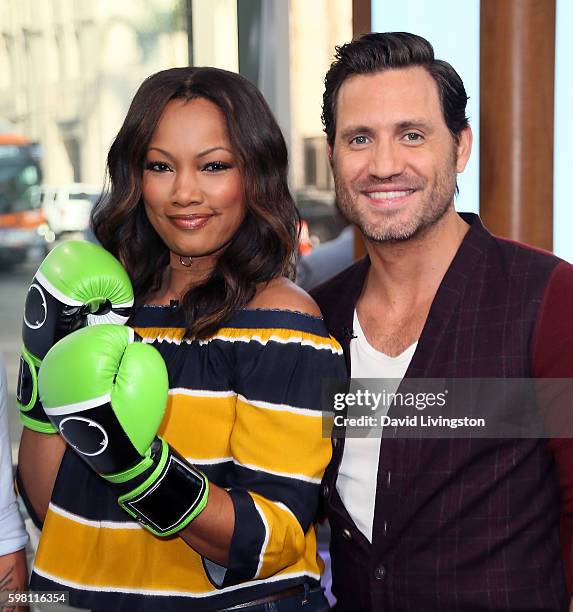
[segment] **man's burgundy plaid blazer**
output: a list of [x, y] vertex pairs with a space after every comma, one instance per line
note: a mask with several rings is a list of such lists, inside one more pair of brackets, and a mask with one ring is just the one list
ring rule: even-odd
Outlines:
[[[573, 440], [513, 439], [390, 439], [383, 436], [380, 454], [372, 544], [358, 530], [342, 505], [335, 486], [337, 469], [343, 453], [343, 440], [335, 441], [333, 459], [322, 484], [332, 535], [333, 590], [340, 610], [399, 612], [567, 611], [566, 574], [570, 576], [573, 523]], [[550, 254], [490, 235], [476, 215], [461, 215], [471, 225], [436, 294], [406, 377], [464, 378], [483, 377], [573, 377], [573, 267]], [[354, 309], [370, 264], [365, 258], [313, 292], [331, 334], [342, 344], [350, 372], [349, 347]]]

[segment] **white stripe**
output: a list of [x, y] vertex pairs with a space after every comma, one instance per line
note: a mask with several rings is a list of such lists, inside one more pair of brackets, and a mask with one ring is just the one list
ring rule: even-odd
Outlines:
[[57, 416], [62, 415], [85, 411], [100, 405], [107, 403], [111, 401], [111, 396], [109, 393], [102, 396], [80, 402], [57, 407], [53, 407], [49, 408], [44, 405], [44, 409], [47, 415]]
[[180, 388], [169, 389], [169, 395], [180, 395], [196, 397], [217, 397], [215, 398], [233, 397], [237, 395], [236, 392], [230, 390], [224, 391], [217, 391], [196, 389]]
[[233, 458], [234, 464], [254, 471], [261, 472], [287, 478], [295, 479], [314, 484], [320, 484], [322, 479], [318, 478], [311, 477], [301, 474], [280, 472], [271, 470], [254, 465], [246, 464], [240, 462]]
[[166, 342], [171, 344], [180, 345], [183, 343], [191, 344], [192, 340], [184, 338], [183, 339], [179, 338], [169, 337], [166, 336], [162, 337], [157, 336], [155, 337], [143, 337], [142, 342], [144, 343], [151, 344], [155, 342], [161, 343]]
[[186, 456], [185, 459], [190, 463], [196, 465], [215, 465], [233, 461], [233, 457], [229, 456], [230, 457], [224, 457], [210, 458], [206, 459], [204, 458], [198, 459], [200, 458], [190, 457]]
[[143, 595], [160, 596], [178, 596], [183, 597], [206, 598], [216, 596], [222, 593], [227, 593], [254, 586], [276, 582], [306, 576], [319, 581], [320, 575], [312, 572], [304, 571], [295, 572], [276, 575], [263, 579], [249, 581], [244, 583], [223, 588], [219, 588], [209, 592], [177, 591], [171, 590], [141, 589], [126, 587], [104, 586], [98, 586], [80, 583], [65, 579], [34, 567], [33, 571], [40, 576], [55, 583], [79, 590], [98, 592], [123, 593]]
[[120, 522], [122, 521], [100, 521], [90, 520], [70, 512], [58, 506], [51, 502], [49, 505], [50, 510], [63, 517], [76, 523], [96, 528], [117, 529], [121, 529], [138, 530], [143, 528], [136, 522], [132, 521]]
[[288, 513], [291, 517], [298, 521], [298, 520], [294, 514], [291, 509], [282, 502], [278, 502], [274, 501], [270, 503], [272, 503]]
[[264, 513], [254, 499], [253, 501], [254, 505], [260, 517], [264, 527], [265, 531], [265, 535], [263, 543], [261, 547], [257, 569], [255, 574], [255, 578], [259, 578], [263, 565], [264, 559], [264, 555], [266, 551], [270, 537], [270, 532], [268, 524]]
[[[211, 338], [198, 341], [199, 345], [204, 346], [215, 340], [232, 343], [237, 342], [248, 343], [252, 341], [256, 342], [264, 346], [271, 341], [281, 344], [299, 344], [302, 346], [309, 346], [319, 350], [329, 350], [334, 354], [343, 355], [342, 348], [336, 348], [328, 343], [319, 343], [309, 340], [301, 340], [297, 337], [285, 339], [275, 335], [271, 336], [267, 339], [264, 339], [259, 335], [251, 336], [229, 337], [229, 336], [218, 335]], [[192, 344], [193, 340], [186, 338], [183, 339], [165, 336], [161, 337], [157, 336], [155, 337], [146, 337], [143, 341], [147, 343], [160, 342], [166, 342], [178, 345], [182, 343]]]
[[253, 341], [265, 346], [268, 342], [276, 342], [280, 344], [299, 344], [302, 346], [309, 346], [319, 350], [329, 350], [333, 353], [338, 354], [342, 354], [342, 349], [333, 347], [331, 343], [318, 343], [308, 339], [302, 340], [298, 337], [284, 338], [274, 335], [269, 336], [266, 340], [259, 335], [234, 337], [218, 335], [211, 338], [203, 340], [199, 340], [200, 345], [206, 344], [214, 340], [220, 340], [226, 342], [242, 342], [247, 343]]
[[63, 303], [67, 305], [74, 306], [80, 306], [84, 305], [84, 302], [75, 300], [64, 294], [51, 283], [39, 269], [36, 273], [36, 277], [42, 286], [48, 291], [57, 299]]
[[[74, 306], [81, 306], [85, 305], [85, 302], [74, 299], [64, 294], [52, 284], [40, 270], [38, 270], [35, 276], [42, 286], [47, 290], [57, 299], [67, 305]], [[118, 304], [112, 303], [112, 307], [117, 308], [125, 308], [133, 306], [134, 302], [134, 299], [131, 300], [125, 303]]]
[[318, 410], [314, 410], [296, 407], [284, 404], [279, 404], [257, 400], [250, 400], [239, 394], [237, 399], [255, 407], [260, 408], [283, 412], [287, 412], [303, 416], [318, 417], [322, 417], [322, 412]]

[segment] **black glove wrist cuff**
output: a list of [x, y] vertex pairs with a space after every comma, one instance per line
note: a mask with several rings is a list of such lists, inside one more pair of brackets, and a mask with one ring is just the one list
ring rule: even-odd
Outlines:
[[162, 451], [159, 455], [156, 468], [144, 482], [119, 498], [119, 505], [146, 528], [157, 536], [166, 537], [175, 534], [197, 517], [207, 504], [209, 488], [207, 477], [190, 464], [162, 439]]

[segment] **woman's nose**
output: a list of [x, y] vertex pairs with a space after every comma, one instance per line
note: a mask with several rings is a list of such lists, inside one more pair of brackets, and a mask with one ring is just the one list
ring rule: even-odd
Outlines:
[[202, 203], [204, 198], [203, 193], [200, 187], [200, 183], [194, 172], [188, 171], [177, 173], [174, 186], [173, 197], [173, 203], [179, 206], [188, 206]]

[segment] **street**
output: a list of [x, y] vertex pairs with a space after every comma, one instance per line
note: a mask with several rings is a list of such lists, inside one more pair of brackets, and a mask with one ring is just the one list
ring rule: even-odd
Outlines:
[[20, 265], [8, 270], [0, 269], [0, 349], [6, 362], [9, 399], [9, 410], [10, 434], [13, 450], [13, 459], [16, 459], [15, 451], [20, 435], [21, 427], [15, 401], [15, 397], [19, 365], [19, 354], [21, 346], [21, 329], [24, 304], [28, 287], [40, 262], [36, 261]]
[[[18, 411], [15, 398], [19, 365], [19, 356], [21, 345], [21, 331], [23, 312], [28, 287], [39, 265], [41, 260], [24, 263], [9, 270], [0, 269], [0, 351], [3, 355], [7, 370], [9, 420], [13, 462], [16, 463], [18, 444], [22, 427], [20, 423]], [[38, 531], [32, 524], [30, 520], [26, 518], [26, 525], [30, 538], [30, 543], [27, 548], [28, 564], [30, 570], [33, 558], [39, 535]], [[73, 608], [54, 604], [46, 606], [35, 605], [31, 606], [31, 612], [72, 612]]]

